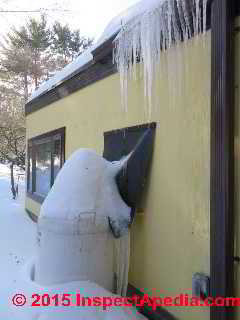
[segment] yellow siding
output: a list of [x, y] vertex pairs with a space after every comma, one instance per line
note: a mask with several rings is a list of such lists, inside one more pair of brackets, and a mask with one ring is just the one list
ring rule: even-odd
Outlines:
[[39, 215], [37, 214], [41, 211], [40, 210], [41, 205], [35, 201], [34, 202], [31, 198], [27, 197], [26, 196], [25, 203], [25, 207], [30, 211], [33, 213]]
[[[164, 290], [166, 295], [177, 295], [183, 292], [191, 294], [190, 290], [193, 272], [204, 272], [209, 274], [209, 248], [210, 156], [210, 46], [210, 31], [205, 38], [192, 41], [173, 49], [162, 55], [162, 66], [157, 83], [157, 94], [149, 121], [157, 121], [156, 136], [152, 168], [143, 206], [144, 212], [137, 215], [131, 231], [132, 240], [131, 244], [130, 283], [139, 288]], [[148, 118], [145, 112], [145, 106], [142, 81], [134, 81], [130, 84], [127, 114], [122, 111], [119, 81], [119, 76], [116, 74], [87, 87], [36, 112], [27, 116], [27, 137], [30, 138], [57, 128], [66, 126], [66, 158], [77, 148], [84, 147], [92, 148], [101, 154], [103, 150], [103, 132], [110, 130], [138, 124], [146, 123]], [[180, 312], [174, 311], [180, 319], [209, 319], [209, 311], [193, 312], [183, 308]], [[26, 207], [38, 215], [39, 207], [32, 200], [26, 199]]]

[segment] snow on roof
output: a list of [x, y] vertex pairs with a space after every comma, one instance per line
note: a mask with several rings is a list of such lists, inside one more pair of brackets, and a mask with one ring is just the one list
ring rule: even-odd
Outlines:
[[129, 8], [117, 16], [108, 24], [103, 33], [97, 41], [97, 42], [78, 57], [72, 62], [65, 66], [62, 70], [58, 71], [55, 75], [45, 82], [36, 90], [32, 94], [28, 101], [29, 102], [35, 98], [58, 86], [65, 80], [73, 75], [75, 71], [80, 70], [88, 63], [89, 63], [93, 60], [92, 51], [97, 48], [119, 31], [122, 25], [124, 25], [133, 18], [141, 14], [150, 8], [151, 8], [160, 2], [166, 0], [142, 0]]

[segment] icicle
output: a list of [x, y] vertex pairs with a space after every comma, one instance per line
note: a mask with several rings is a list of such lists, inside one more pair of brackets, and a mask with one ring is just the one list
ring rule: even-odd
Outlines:
[[116, 267], [115, 265], [116, 270], [117, 284], [117, 291], [116, 293], [123, 296], [126, 296], [128, 283], [129, 260], [130, 258], [130, 236], [129, 231], [127, 234], [122, 237], [118, 239], [115, 239], [115, 259]]
[[206, 33], [207, 23], [207, 4], [208, 0], [203, 0], [203, 31], [204, 35]]
[[142, 66], [144, 82], [144, 94], [146, 99], [147, 115], [151, 114], [153, 83], [156, 78], [157, 66], [161, 65], [160, 57], [162, 51], [166, 50], [173, 46], [178, 44], [183, 41], [187, 41], [190, 37], [195, 36], [202, 32], [206, 32], [206, 20], [207, 0], [194, 0], [190, 2], [187, 0], [158, 0], [150, 2], [152, 3], [145, 12], [133, 18], [123, 26], [115, 40], [115, 45], [113, 59], [117, 66], [120, 76], [122, 99], [122, 103], [125, 111], [127, 111], [127, 104], [128, 84], [130, 79], [136, 79], [136, 66], [138, 62], [142, 62]]
[[196, 23], [195, 32], [196, 32], [195, 35], [197, 35], [201, 30], [200, 26], [201, 22], [200, 20], [201, 20], [200, 12], [200, 8], [199, 3], [200, 5], [200, 0], [195, 0], [196, 2], [195, 1], [196, 12], [196, 16], [195, 20], [196, 18], [195, 25]]

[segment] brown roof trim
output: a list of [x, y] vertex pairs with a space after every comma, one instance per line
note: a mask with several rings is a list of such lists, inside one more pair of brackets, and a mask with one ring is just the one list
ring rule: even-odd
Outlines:
[[[62, 80], [61, 84], [48, 91], [44, 92], [29, 102], [25, 106], [25, 115], [32, 113], [77, 91], [87, 86], [105, 78], [117, 72], [117, 68], [112, 62], [112, 57], [113, 41], [117, 34], [116, 32], [114, 35], [97, 48], [92, 51], [93, 60], [76, 70], [71, 74]], [[207, 29], [211, 29], [211, 3], [215, 0], [209, 0], [208, 4], [207, 13]], [[235, 13], [236, 15], [240, 15], [240, 4], [239, 0], [234, 0], [236, 8]]]
[[76, 71], [71, 77], [67, 79], [58, 86], [50, 90], [35, 98], [29, 102], [25, 106], [25, 116], [40, 109], [44, 107], [85, 87], [95, 82], [103, 79], [117, 72], [117, 68], [112, 62], [112, 56], [113, 55], [109, 54], [104, 61], [91, 63], [91, 65], [87, 64], [85, 68], [80, 71]]
[[93, 60], [96, 62], [99, 62], [104, 63], [104, 62], [106, 59], [106, 57], [112, 56], [113, 42], [117, 34], [116, 32], [115, 34], [101, 45], [95, 49], [91, 52], [93, 56]]

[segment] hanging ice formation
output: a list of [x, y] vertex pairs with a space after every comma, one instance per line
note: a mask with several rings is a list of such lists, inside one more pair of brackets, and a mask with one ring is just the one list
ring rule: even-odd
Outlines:
[[129, 78], [136, 78], [136, 63], [141, 62], [143, 66], [144, 87], [145, 95], [148, 100], [148, 105], [151, 109], [152, 91], [153, 82], [156, 76], [157, 64], [161, 64], [160, 57], [160, 53], [181, 42], [186, 41], [190, 38], [206, 31], [206, 24], [207, 0], [150, 0], [148, 8], [143, 13], [136, 16], [131, 19], [126, 24], [122, 24], [120, 31], [114, 42], [113, 59], [117, 66], [120, 75], [121, 89], [124, 109], [127, 109], [127, 100], [128, 82]]

